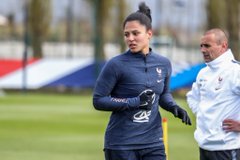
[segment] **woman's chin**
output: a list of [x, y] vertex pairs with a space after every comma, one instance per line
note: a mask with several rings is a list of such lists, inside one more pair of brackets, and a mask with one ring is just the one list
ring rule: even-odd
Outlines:
[[133, 53], [136, 53], [140, 51], [135, 48], [133, 48], [131, 49], [130, 47], [130, 51]]

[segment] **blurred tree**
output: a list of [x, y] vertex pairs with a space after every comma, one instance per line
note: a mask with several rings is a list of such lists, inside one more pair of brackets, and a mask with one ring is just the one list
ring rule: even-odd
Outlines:
[[109, 15], [109, 11], [111, 7], [112, 3], [112, 0], [91, 0], [90, 2], [92, 3], [94, 10], [93, 19], [94, 23], [93, 25], [94, 31], [93, 35], [94, 43], [94, 50], [95, 68], [95, 80], [100, 72], [100, 66], [101, 62], [105, 60], [104, 46], [105, 44], [105, 35], [104, 31], [106, 26], [106, 20], [110, 17]]
[[66, 15], [67, 13], [66, 28], [66, 37], [68, 45], [67, 57], [70, 58], [74, 55], [72, 55], [73, 49], [72, 51], [73, 35], [73, 30], [74, 32], [73, 28], [74, 30], [73, 26], [74, 18], [73, 12], [74, 0], [70, 0], [68, 3], [67, 10]]
[[17, 36], [16, 29], [15, 21], [15, 17], [14, 13], [9, 13], [8, 15], [9, 29], [10, 39], [16, 39]]
[[239, 13], [240, 1], [238, 0], [232, 0], [228, 1], [226, 0], [226, 5], [228, 17], [226, 20], [227, 20], [227, 30], [229, 34], [229, 42], [230, 48], [231, 48], [236, 59], [240, 60], [240, 53], [239, 44], [240, 46], [239, 39], [239, 28], [240, 30], [239, 21]]
[[239, 40], [240, 42], [239, 35], [239, 28], [240, 30], [239, 22], [239, 18], [240, 8], [239, 10], [240, 1], [238, 0], [228, 0], [222, 1], [219, 4], [219, 0], [210, 0], [208, 1], [207, 10], [207, 21], [208, 19], [207, 29], [216, 28], [220, 28], [227, 31], [229, 35], [229, 47], [231, 48], [236, 59], [240, 59]]
[[225, 24], [226, 12], [225, 1], [221, 1], [221, 3], [219, 3], [219, 0], [208, 0], [207, 9], [207, 29], [216, 28], [216, 27], [219, 28], [225, 29]]
[[94, 7], [94, 28], [94, 35], [93, 33], [94, 39], [94, 50], [95, 60], [98, 62], [104, 60], [105, 60], [104, 46], [105, 42], [105, 33], [104, 33], [106, 21], [109, 17], [109, 11], [112, 5], [112, 0], [93, 0], [91, 1]]
[[123, 36], [123, 22], [125, 18], [126, 8], [125, 0], [117, 0], [118, 16], [118, 22], [117, 20], [118, 26], [117, 24], [118, 35], [117, 35], [119, 46], [120, 44], [120, 49], [122, 53], [126, 50], [126, 47]]
[[39, 58], [43, 57], [42, 46], [43, 43], [48, 33], [49, 27], [50, 27], [51, 17], [51, 0], [30, 0], [29, 3], [29, 26], [31, 43], [33, 51], [33, 56], [37, 58]]

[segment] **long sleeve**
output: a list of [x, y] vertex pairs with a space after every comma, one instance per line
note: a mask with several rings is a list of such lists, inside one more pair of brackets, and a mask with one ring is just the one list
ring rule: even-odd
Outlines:
[[199, 88], [196, 82], [194, 82], [192, 86], [192, 89], [188, 92], [186, 96], [187, 96], [187, 102], [190, 108], [195, 115], [197, 112], [200, 100], [200, 97]]
[[169, 61], [168, 72], [168, 73], [166, 77], [165, 76], [164, 84], [164, 88], [162, 94], [160, 96], [159, 101], [159, 105], [164, 109], [168, 111], [170, 111], [174, 108], [173, 107], [177, 105], [170, 92], [170, 79], [172, 70], [170, 62]]
[[240, 67], [236, 68], [233, 72], [232, 79], [231, 77], [232, 83], [232, 89], [235, 94], [240, 95]]
[[[158, 100], [164, 89], [164, 82], [166, 77], [168, 77], [169, 70], [168, 66], [169, 64], [169, 60], [157, 54], [150, 52], [147, 56], [140, 52], [138, 53], [132, 53], [129, 49], [128, 51], [113, 58], [105, 65], [98, 78], [95, 87], [93, 97], [93, 105], [97, 110], [108, 111], [112, 111], [112, 113], [106, 131], [104, 148], [119, 150], [132, 150], [153, 147], [163, 146], [162, 137], [162, 131], [161, 118], [159, 110]], [[151, 108], [144, 108], [140, 107], [140, 94], [147, 90], [152, 90], [155, 94], [155, 99], [152, 99]]]
[[119, 75], [119, 73], [115, 70], [119, 68], [111, 61], [110, 60], [103, 68], [96, 82], [96, 83], [93, 95], [93, 104], [95, 108], [95, 109], [99, 110], [108, 111], [118, 111], [137, 108], [138, 105], [139, 107], [140, 101], [139, 97], [128, 98], [122, 97], [112, 97], [111, 94], [114, 89], [114, 88], [118, 81]]

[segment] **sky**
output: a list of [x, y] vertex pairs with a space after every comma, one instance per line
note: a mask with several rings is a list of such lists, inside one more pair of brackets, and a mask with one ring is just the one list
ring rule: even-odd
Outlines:
[[[195, 30], [196, 29], [204, 24], [206, 19], [206, 13], [204, 12], [204, 8], [206, 4], [206, 0], [125, 0], [129, 7], [129, 12], [135, 12], [138, 8], [138, 4], [143, 1], [150, 7], [152, 11], [153, 27], [157, 27], [163, 24], [169, 24], [173, 26], [186, 28]], [[91, 14], [89, 14], [90, 7], [86, 0], [52, 0], [53, 12], [53, 22], [55, 22], [66, 17], [66, 12], [62, 12], [68, 7], [68, 5], [72, 2], [73, 9], [72, 10], [76, 16], [84, 18], [91, 18]], [[16, 20], [20, 22], [23, 18], [22, 6], [25, 0], [1, 0], [0, 7], [0, 14], [6, 15], [12, 12], [16, 15]]]

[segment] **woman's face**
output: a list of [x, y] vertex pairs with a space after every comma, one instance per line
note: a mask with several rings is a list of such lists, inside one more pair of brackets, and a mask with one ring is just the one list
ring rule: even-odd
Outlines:
[[150, 39], [152, 36], [152, 30], [146, 30], [146, 27], [135, 20], [136, 21], [129, 21], [125, 24], [124, 31], [124, 37], [125, 41], [131, 52], [135, 53], [139, 52], [143, 52], [145, 54], [149, 53], [149, 45]]

